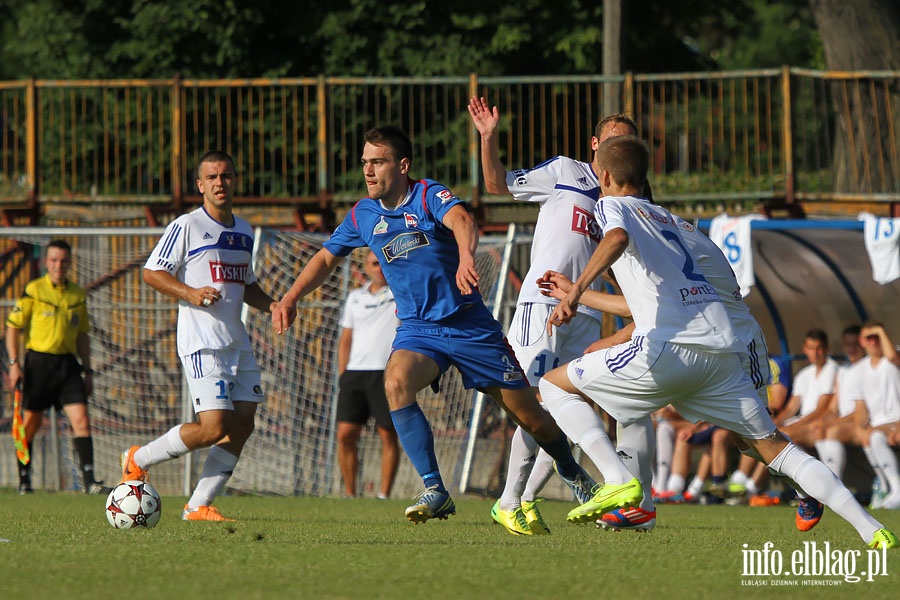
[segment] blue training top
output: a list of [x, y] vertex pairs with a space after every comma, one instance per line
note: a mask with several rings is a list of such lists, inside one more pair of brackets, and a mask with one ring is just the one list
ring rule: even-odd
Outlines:
[[463, 203], [448, 188], [432, 180], [410, 181], [411, 193], [405, 203], [391, 210], [385, 209], [379, 200], [364, 198], [358, 201], [323, 246], [334, 255], [341, 257], [348, 255], [354, 248], [368, 246], [376, 255], [396, 301], [398, 318], [404, 321], [438, 322], [471, 305], [482, 301], [477, 289], [473, 294], [463, 295], [456, 286], [456, 275], [459, 264], [459, 250], [452, 231], [441, 223], [443, 217], [452, 207]]

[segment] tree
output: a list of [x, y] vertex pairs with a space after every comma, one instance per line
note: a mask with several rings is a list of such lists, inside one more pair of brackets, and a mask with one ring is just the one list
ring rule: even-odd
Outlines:
[[[900, 131], [900, 91], [893, 82], [878, 86], [873, 81], [841, 80], [831, 84], [832, 100], [835, 104], [836, 131], [833, 145], [835, 190], [844, 192], [899, 191], [900, 177], [890, 153], [896, 146], [890, 132]], [[810, 0], [810, 6], [822, 39], [827, 69], [841, 71], [870, 70], [900, 70], [900, 6], [893, 0], [858, 0], [851, 2], [840, 0]]]

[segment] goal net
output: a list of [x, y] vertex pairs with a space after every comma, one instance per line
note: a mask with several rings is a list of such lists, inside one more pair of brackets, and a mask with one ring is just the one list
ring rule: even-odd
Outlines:
[[[132, 445], [146, 443], [178, 423], [195, 418], [189, 402], [184, 399], [183, 377], [175, 343], [177, 304], [143, 284], [140, 271], [163, 230], [148, 229], [108, 229], [0, 230], [0, 248], [3, 295], [0, 308], [5, 316], [30, 279], [38, 275], [42, 250], [51, 239], [64, 238], [74, 247], [71, 277], [88, 291], [95, 390], [89, 404], [97, 478], [118, 481], [120, 452]], [[257, 413], [256, 428], [228, 485], [232, 492], [291, 495], [340, 495], [342, 490], [335, 449], [335, 409], [339, 323], [346, 292], [365, 283], [360, 252], [344, 261], [322, 288], [301, 301], [297, 322], [287, 334], [274, 337], [268, 315], [246, 308], [245, 321], [261, 369], [266, 400]], [[464, 389], [455, 368], [443, 374], [438, 395], [426, 388], [418, 399], [434, 430], [437, 456], [448, 484], [455, 486], [461, 477], [475, 397], [473, 391]], [[254, 265], [262, 288], [280, 298], [326, 237], [320, 235], [264, 229], [258, 231]], [[81, 482], [66, 419], [48, 419], [33, 445], [33, 478], [36, 486], [52, 489], [77, 489]], [[199, 452], [153, 467], [150, 479], [162, 494], [186, 494], [196, 480], [206, 452]], [[504, 289], [500, 276], [506, 239], [482, 239], [476, 259], [486, 303], [491, 309]], [[373, 497], [380, 487], [380, 441], [371, 423], [360, 440], [360, 492]], [[494, 402], [487, 402], [478, 416], [477, 442], [494, 448], [508, 435], [506, 424]], [[421, 490], [421, 481], [404, 455], [393, 491], [395, 497], [411, 496]], [[14, 452], [4, 452], [0, 464], [0, 486], [16, 485]], [[6, 393], [0, 405], [4, 424], [11, 418], [11, 394]], [[472, 476], [470, 485], [480, 486], [492, 476], [489, 472]], [[500, 461], [495, 448], [486, 457], [488, 472]]]

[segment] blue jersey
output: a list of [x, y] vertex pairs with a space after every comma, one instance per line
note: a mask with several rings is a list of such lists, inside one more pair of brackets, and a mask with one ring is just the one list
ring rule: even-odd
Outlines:
[[481, 303], [480, 292], [464, 295], [457, 289], [456, 276], [459, 264], [459, 248], [451, 230], [442, 224], [442, 218], [453, 207], [463, 202], [441, 183], [427, 180], [409, 181], [411, 192], [402, 204], [393, 209], [385, 209], [380, 201], [365, 197], [355, 205], [323, 246], [335, 256], [346, 256], [355, 248], [368, 246], [376, 255], [395, 298], [398, 318], [405, 321], [437, 322], [452, 316], [467, 307]]

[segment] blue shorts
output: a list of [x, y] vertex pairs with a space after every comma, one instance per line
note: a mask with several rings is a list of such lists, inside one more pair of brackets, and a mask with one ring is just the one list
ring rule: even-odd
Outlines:
[[526, 377], [503, 333], [499, 324], [483, 304], [479, 303], [439, 322], [403, 321], [397, 330], [391, 351], [403, 349], [424, 355], [436, 362], [442, 374], [451, 365], [455, 365], [462, 377], [463, 384], [467, 389], [497, 386], [501, 388], [518, 389], [531, 386]]

